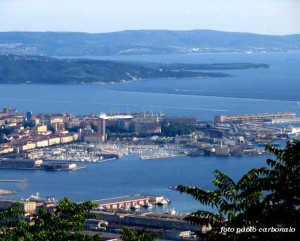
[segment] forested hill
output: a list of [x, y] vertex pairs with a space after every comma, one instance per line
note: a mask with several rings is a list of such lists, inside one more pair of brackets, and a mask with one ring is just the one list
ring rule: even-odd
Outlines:
[[173, 78], [196, 77], [232, 77], [233, 75], [226, 73], [222, 73], [222, 70], [227, 70], [255, 68], [268, 68], [268, 65], [264, 64], [238, 63], [222, 64], [171, 64], [143, 63], [112, 61], [93, 60], [81, 59], [58, 59], [40, 56], [34, 56], [0, 55], [0, 84], [18, 84], [22, 83], [33, 84], [73, 84], [96, 83], [122, 82], [142, 79], [157, 78]]
[[87, 56], [135, 54], [163, 54], [186, 53], [219, 52], [251, 52], [300, 50], [300, 34], [280, 36], [270, 35], [263, 35], [247, 33], [229, 32], [206, 30], [177, 31], [157, 30], [135, 30], [133, 31], [127, 31], [107, 33], [92, 34], [88, 33], [60, 32], [0, 32], [0, 54], [14, 54], [19, 55], [24, 54], [54, 56]]

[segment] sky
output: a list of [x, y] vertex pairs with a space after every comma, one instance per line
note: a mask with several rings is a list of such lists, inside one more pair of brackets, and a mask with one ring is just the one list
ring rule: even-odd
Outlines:
[[96, 33], [140, 29], [156, 29], [179, 30], [206, 29], [239, 32], [250, 32], [255, 33], [280, 35], [300, 33], [300, 0], [0, 0], [0, 31], [56, 31], [87, 32]]

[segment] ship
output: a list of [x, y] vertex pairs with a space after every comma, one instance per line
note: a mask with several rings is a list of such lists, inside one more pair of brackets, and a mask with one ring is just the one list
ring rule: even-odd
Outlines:
[[292, 138], [300, 135], [300, 127], [296, 127], [288, 126], [290, 127], [286, 129], [285, 132], [289, 138]]
[[28, 199], [25, 199], [26, 201], [39, 202], [51, 203], [55, 203], [59, 202], [54, 198], [56, 197], [50, 197], [44, 198], [39, 195], [39, 192], [38, 192], [34, 195], [33, 193]]
[[26, 200], [30, 201], [37, 202], [42, 202], [46, 201], [46, 199], [39, 196], [39, 195], [38, 191], [35, 195], [33, 194]]

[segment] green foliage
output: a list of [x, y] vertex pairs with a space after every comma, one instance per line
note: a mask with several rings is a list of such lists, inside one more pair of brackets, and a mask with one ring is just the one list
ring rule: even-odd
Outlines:
[[[208, 233], [198, 233], [206, 240], [286, 240], [289, 238], [293, 241], [299, 233], [300, 207], [300, 142], [295, 140], [288, 142], [285, 149], [279, 149], [267, 145], [266, 150], [275, 155], [276, 160], [268, 159], [267, 164], [269, 168], [252, 169], [235, 183], [230, 177], [219, 171], [214, 172], [216, 178], [213, 182], [216, 187], [214, 191], [207, 191], [196, 187], [178, 186], [178, 190], [182, 193], [186, 193], [191, 195], [201, 203], [212, 207], [214, 211], [206, 211], [200, 210], [189, 215], [186, 220], [195, 224], [205, 225], [212, 228]], [[257, 232], [248, 232], [238, 233], [234, 232], [220, 233], [222, 227], [225, 228], [232, 227], [235, 231], [239, 228], [255, 228]], [[258, 232], [259, 228], [295, 228], [296, 232]]]
[[65, 198], [60, 201], [53, 213], [49, 212], [44, 209], [40, 209], [33, 217], [30, 222], [26, 222], [21, 216], [25, 212], [20, 211], [18, 203], [2, 213], [0, 217], [1, 225], [0, 240], [9, 241], [19, 240], [26, 241], [37, 241], [41, 240], [46, 241], [67, 241], [71, 240], [82, 241], [101, 241], [101, 235], [99, 234], [93, 236], [84, 234], [79, 231], [83, 231], [83, 225], [86, 220], [86, 213], [96, 206], [90, 201], [79, 204], [72, 202], [69, 199]]
[[195, 127], [191, 125], [175, 123], [167, 124], [169, 123], [163, 123], [161, 127], [161, 135], [165, 136], [169, 136], [173, 137], [177, 135], [188, 135], [194, 132], [195, 131]]
[[30, 127], [31, 128], [35, 126], [35, 121], [31, 120], [27, 121], [25, 121], [22, 123], [24, 127], [25, 128]]
[[0, 126], [0, 143], [6, 143], [9, 141], [6, 138], [6, 136], [10, 135], [11, 134], [12, 134], [15, 129], [15, 127], [13, 127], [5, 128], [4, 126]]
[[121, 240], [124, 241], [154, 241], [158, 239], [160, 235], [159, 234], [149, 233], [145, 232], [144, 230], [140, 231], [137, 231], [133, 229], [123, 228], [123, 231], [121, 236]]
[[54, 127], [51, 125], [47, 125], [47, 130], [51, 131], [53, 134], [56, 132]]
[[98, 126], [92, 122], [90, 124], [91, 128], [94, 132], [98, 132]]
[[[129, 62], [124, 62], [97, 60], [75, 59], [70, 60], [62, 59], [58, 59], [39, 56], [18, 56], [10, 55], [8, 56], [0, 55], [0, 84], [13, 84], [26, 83], [39, 84], [43, 83], [50, 84], [71, 84], [94, 83], [104, 83], [128, 81], [139, 79], [162, 78], [206, 77], [231, 77], [232, 75], [226, 73], [190, 71], [198, 67], [196, 65], [182, 64], [180, 70], [178, 70], [179, 63], [175, 65], [169, 64], [139, 63]], [[201, 65], [197, 65], [201, 69], [211, 69], [211, 66]], [[229, 64], [239, 66], [244, 64]], [[222, 70], [222, 65], [217, 67]], [[256, 64], [254, 64], [256, 69]]]

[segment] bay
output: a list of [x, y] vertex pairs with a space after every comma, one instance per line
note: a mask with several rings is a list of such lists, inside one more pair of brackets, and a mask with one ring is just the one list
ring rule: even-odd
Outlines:
[[[104, 56], [100, 57], [86, 56], [89, 58], [118, 60], [123, 61], [138, 61], [176, 63], [222, 63], [234, 62], [265, 63], [270, 65], [270, 69], [229, 70], [225, 72], [236, 74], [235, 78], [168, 79], [136, 81], [129, 83], [106, 85], [0, 85], [0, 106], [10, 106], [15, 107], [22, 111], [32, 111], [36, 113], [58, 113], [65, 112], [77, 114], [139, 112], [162, 112], [169, 116], [194, 116], [201, 120], [212, 120], [215, 115], [291, 111], [300, 114], [298, 103], [300, 99], [300, 52], [287, 52], [289, 53], [223, 54], [165, 55], [139, 56]], [[84, 163], [88, 168], [74, 172], [55, 172], [12, 170], [0, 170], [0, 179], [27, 179], [26, 183], [21, 184], [9, 183], [0, 183], [0, 188], [7, 189], [13, 189], [19, 192], [15, 197], [20, 198], [26, 198], [37, 191], [43, 196], [53, 196], [60, 198], [67, 196], [76, 201], [104, 198], [140, 193], [163, 195], [172, 200], [172, 204], [179, 212], [190, 212], [201, 207], [196, 202], [186, 195], [182, 195], [175, 191], [168, 189], [168, 186], [182, 184], [207, 188], [212, 188], [213, 170], [220, 169], [236, 179], [251, 168], [264, 165], [266, 156], [256, 156], [220, 158], [214, 157], [189, 157], [173, 158], [149, 161], [140, 161], [137, 156], [131, 155], [120, 159], [102, 163]]]

